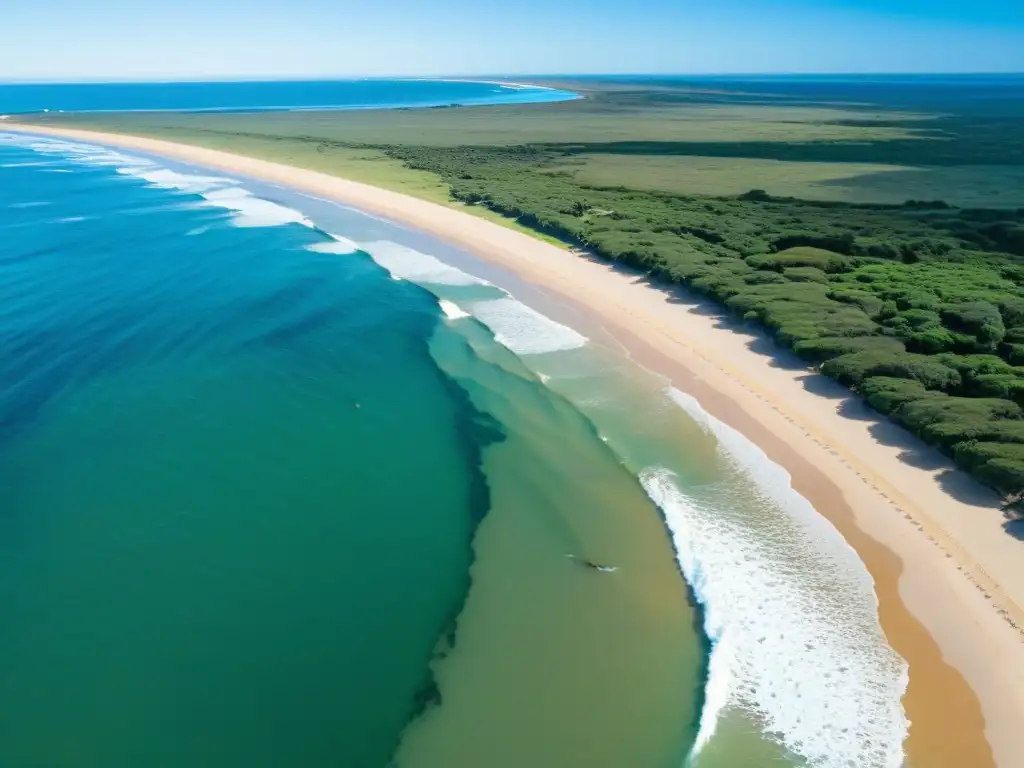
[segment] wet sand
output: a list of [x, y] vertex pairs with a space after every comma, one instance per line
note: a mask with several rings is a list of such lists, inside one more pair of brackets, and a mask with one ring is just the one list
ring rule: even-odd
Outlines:
[[772, 349], [768, 339], [732, 326], [708, 306], [678, 291], [651, 285], [642, 277], [569, 252], [463, 212], [340, 178], [222, 152], [138, 137], [46, 128], [41, 133], [138, 150], [285, 185], [364, 210], [429, 233], [503, 267], [560, 301], [581, 309], [640, 364], [671, 379], [674, 386], [698, 399], [708, 412], [746, 435], [792, 475], [794, 487], [836, 526], [865, 563], [875, 580], [883, 629], [895, 649], [910, 663], [910, 682], [904, 702], [912, 724], [907, 749], [913, 767], [1016, 766], [1024, 748], [1020, 714], [1024, 709], [1024, 545], [1005, 532], [997, 499], [909, 435], [877, 417], [835, 383], [813, 373]]

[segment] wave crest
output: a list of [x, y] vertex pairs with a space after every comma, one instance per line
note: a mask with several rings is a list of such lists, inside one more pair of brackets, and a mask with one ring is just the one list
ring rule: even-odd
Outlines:
[[[722, 712], [734, 706], [764, 722], [766, 731], [815, 768], [899, 768], [904, 762], [903, 745], [909, 725], [900, 702], [908, 680], [906, 663], [888, 646], [877, 619], [877, 596], [866, 568], [835, 528], [790, 486], [790, 476], [744, 436], [706, 413], [695, 399], [673, 389], [668, 394], [707, 432], [718, 439], [719, 453], [734, 475], [711, 488], [685, 488], [671, 471], [655, 466], [640, 473], [642, 486], [666, 516], [681, 569], [705, 610], [705, 631], [712, 644], [705, 703], [694, 755], [711, 740]], [[757, 520], [741, 510], [757, 504]]]

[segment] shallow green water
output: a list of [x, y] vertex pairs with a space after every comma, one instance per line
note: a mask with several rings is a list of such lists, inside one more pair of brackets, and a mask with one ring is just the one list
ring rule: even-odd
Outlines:
[[[456, 765], [484, 765], [500, 768], [527, 765], [614, 767], [630, 764], [664, 768], [682, 765], [695, 735], [701, 700], [703, 655], [696, 615], [675, 565], [665, 530], [656, 510], [632, 476], [577, 410], [552, 392], [478, 324], [464, 320], [435, 335], [431, 349], [438, 364], [468, 392], [474, 404], [504, 424], [504, 439], [483, 449], [483, 466], [491, 488], [491, 508], [476, 537], [472, 587], [458, 623], [454, 649], [434, 665], [442, 702], [410, 726], [395, 761], [399, 768], [439, 768]], [[583, 566], [583, 560], [612, 565], [614, 572], [599, 572]]]
[[[5, 765], [280, 765], [284, 758], [315, 766], [340, 757], [348, 765], [382, 765], [410, 711], [434, 643], [461, 598], [468, 559], [467, 471], [446, 395], [436, 379], [378, 392], [358, 409], [336, 394], [344, 382], [326, 375], [300, 400], [283, 393], [280, 372], [254, 362], [198, 371], [162, 370], [112, 377], [64, 401], [60, 417], [24, 440], [7, 460], [17, 503], [4, 514], [0, 571], [5, 617], [0, 672]], [[424, 455], [419, 442], [429, 434], [433, 449]], [[433, 406], [418, 408], [408, 393]]]

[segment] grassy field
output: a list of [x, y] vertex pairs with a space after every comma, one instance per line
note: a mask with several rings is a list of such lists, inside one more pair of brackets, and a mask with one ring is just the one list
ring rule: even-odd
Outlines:
[[865, 397], [872, 406], [939, 448], [972, 474], [1014, 500], [1024, 492], [1024, 208], [1024, 83], [828, 82], [695, 82], [621, 79], [558, 84], [585, 92], [586, 100], [556, 104], [366, 112], [214, 114], [48, 115], [50, 123], [149, 135], [242, 153], [332, 173], [455, 206], [565, 245], [579, 246], [714, 299]]
[[941, 112], [913, 111], [906, 106], [921, 106], [920, 88], [909, 105], [854, 101], [833, 101], [718, 91], [683, 83], [558, 81], [551, 84], [582, 91], [588, 98], [572, 102], [471, 108], [334, 112], [268, 112], [244, 114], [154, 113], [39, 116], [39, 120], [153, 135], [218, 148], [230, 146], [440, 201], [449, 199], [443, 179], [407, 172], [386, 155], [388, 147], [541, 147], [564, 159], [551, 167], [572, 173], [582, 185], [618, 186], [671, 193], [722, 196], [761, 187], [774, 195], [836, 201], [898, 203], [906, 199], [941, 198], [958, 205], [1012, 207], [1023, 205], [1024, 151], [1020, 139], [1010, 141], [1020, 120], [984, 119]]
[[[555, 103], [463, 108], [337, 111], [331, 112], [191, 113], [135, 113], [116, 116], [117, 125], [141, 131], [175, 130], [189, 132], [211, 132], [304, 139], [311, 138], [348, 144], [382, 145], [415, 143], [420, 146], [507, 146], [525, 144], [602, 144], [618, 142], [731, 142], [876, 141], [914, 138], [921, 134], [916, 124], [926, 125], [928, 121], [907, 118], [907, 125], [875, 125], [885, 117], [879, 113], [820, 107], [695, 104], [640, 104], [608, 94], [591, 99]], [[47, 115], [45, 119], [55, 121], [74, 119], [75, 123], [108, 124], [110, 115], [87, 115]], [[844, 124], [843, 120], [857, 120], [857, 124]]]
[[610, 187], [617, 186], [687, 195], [735, 196], [754, 188], [762, 188], [774, 196], [857, 203], [876, 203], [899, 204], [908, 199], [928, 199], [939, 197], [955, 205], [965, 207], [1024, 207], [1024, 166], [951, 166], [927, 168], [863, 163], [805, 162], [744, 158], [660, 155], [579, 154], [554, 167], [557, 171], [570, 173], [581, 185]]

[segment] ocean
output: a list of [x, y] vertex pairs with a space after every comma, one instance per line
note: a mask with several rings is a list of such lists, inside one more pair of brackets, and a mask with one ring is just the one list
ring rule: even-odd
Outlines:
[[108, 767], [501, 768], [734, 768], [782, 766], [898, 768], [908, 725], [900, 703], [908, 670], [881, 634], [871, 578], [855, 553], [756, 446], [552, 308], [542, 314], [512, 277], [424, 234], [295, 191], [107, 148], [0, 133], [0, 730], [0, 766]]
[[562, 101], [577, 98], [577, 94], [557, 89], [507, 83], [453, 80], [399, 80], [362, 79], [358, 80], [144, 83], [0, 83], [0, 114], [52, 112], [205, 111], [229, 112], [236, 111], [315, 110], [386, 108], [420, 108]]

